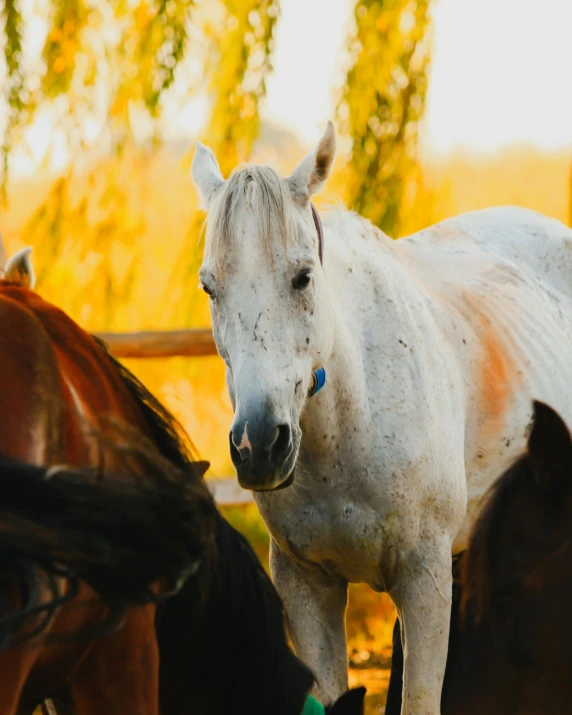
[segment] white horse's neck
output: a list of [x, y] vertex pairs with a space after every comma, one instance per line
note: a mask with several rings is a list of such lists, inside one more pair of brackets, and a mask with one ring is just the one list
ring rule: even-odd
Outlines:
[[399, 318], [400, 307], [395, 300], [397, 290], [395, 276], [396, 270], [400, 272], [394, 253], [392, 240], [358, 215], [344, 211], [336, 211], [325, 219], [324, 268], [328, 281], [328, 292], [320, 298], [330, 306], [334, 321], [334, 339], [332, 352], [325, 363], [327, 378], [325, 388], [317, 395], [309, 399], [301, 420], [304, 435], [301, 453], [302, 463], [311, 462], [324, 451], [335, 452], [341, 439], [347, 439], [347, 428], [360, 434], [360, 425], [367, 417], [366, 405], [368, 388], [364, 368], [364, 340], [362, 326], [370, 311], [371, 296], [366, 283], [375, 283], [375, 301], [383, 303], [388, 325]]

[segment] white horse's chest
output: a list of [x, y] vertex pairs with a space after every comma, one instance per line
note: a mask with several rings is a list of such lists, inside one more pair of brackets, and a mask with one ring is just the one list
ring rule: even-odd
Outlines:
[[[438, 493], [434, 470], [424, 470], [425, 460], [417, 445], [409, 444], [406, 435], [378, 429], [386, 422], [380, 419], [377, 430], [371, 427], [366, 431], [366, 442], [360, 442], [353, 431], [332, 439], [333, 451], [312, 464], [309, 458], [304, 459], [308, 474], [302, 469], [297, 475], [294, 486], [282, 492], [257, 494], [256, 499], [265, 522], [278, 545], [296, 561], [317, 564], [333, 576], [352, 582], [365, 582], [378, 591], [386, 590], [399, 554], [404, 553], [417, 541], [428, 506], [420, 496], [425, 488], [427, 495]], [[448, 492], [462, 494], [462, 490], [451, 483]], [[396, 452], [401, 456], [393, 458]]]
[[315, 491], [312, 501], [289, 499], [278, 508], [274, 495], [257, 495], [256, 499], [262, 514], [275, 540], [283, 551], [289, 554], [294, 560], [318, 564], [333, 577], [339, 577], [350, 582], [366, 582], [377, 591], [385, 590], [382, 569], [384, 546], [386, 539], [387, 520], [380, 518], [378, 504], [367, 505], [337, 494], [332, 499], [332, 491], [325, 482], [322, 497]]

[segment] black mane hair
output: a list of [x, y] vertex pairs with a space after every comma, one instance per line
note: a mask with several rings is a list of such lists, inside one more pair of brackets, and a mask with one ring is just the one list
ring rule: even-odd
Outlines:
[[158, 627], [161, 661], [161, 712], [165, 715], [269, 715], [299, 715], [315, 679], [310, 671], [294, 654], [288, 645], [282, 603], [273, 585], [248, 542], [219, 513], [217, 517], [215, 558], [202, 565], [197, 577], [208, 581], [208, 600], [203, 600], [191, 578], [178, 594], [164, 603]]

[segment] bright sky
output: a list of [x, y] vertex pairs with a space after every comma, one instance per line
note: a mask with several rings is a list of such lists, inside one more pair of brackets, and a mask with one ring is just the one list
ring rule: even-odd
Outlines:
[[[426, 118], [425, 145], [441, 153], [459, 146], [477, 150], [493, 150], [509, 143], [528, 142], [547, 148], [572, 147], [572, 0], [436, 0], [434, 7], [434, 51]], [[340, 84], [344, 58], [343, 49], [353, 1], [349, 0], [282, 0], [282, 15], [277, 29], [274, 74], [268, 81], [268, 92], [264, 114], [299, 132], [305, 139], [314, 141], [318, 139], [335, 105], [334, 88]]]

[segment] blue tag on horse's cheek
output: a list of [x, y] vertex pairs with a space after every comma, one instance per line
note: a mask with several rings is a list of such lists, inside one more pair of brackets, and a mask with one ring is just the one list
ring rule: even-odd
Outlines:
[[326, 373], [325, 368], [321, 367], [312, 372], [312, 377], [311, 384], [309, 388], [307, 393], [308, 397], [312, 397], [325, 385], [326, 379]]
[[314, 394], [318, 392], [324, 387], [326, 380], [326, 372], [324, 367], [322, 367], [317, 369], [314, 373], [316, 378], [316, 388]]

